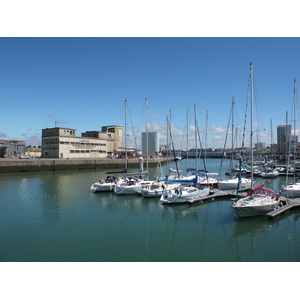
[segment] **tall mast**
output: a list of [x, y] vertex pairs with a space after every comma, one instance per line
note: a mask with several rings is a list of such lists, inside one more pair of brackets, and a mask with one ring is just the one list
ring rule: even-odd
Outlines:
[[[146, 104], [146, 163], [147, 173], [148, 171], [148, 155], [149, 157], [148, 148], [148, 99], [146, 96], [145, 100]], [[148, 178], [148, 172], [147, 174], [147, 180]]]
[[251, 61], [250, 64], [250, 91], [251, 109], [251, 116], [250, 121], [251, 119], [250, 132], [250, 150], [251, 168], [251, 190], [253, 187], [253, 65]]
[[[295, 77], [294, 79], [294, 90], [293, 105], [294, 121], [294, 126], [293, 131], [294, 139], [296, 138], [296, 95], [297, 97], [296, 92], [296, 83], [297, 79]], [[295, 143], [296, 141], [294, 140], [294, 146], [293, 144], [294, 150], [294, 161], [295, 159], [296, 147], [296, 143]]]
[[272, 123], [272, 119], [270, 119], [271, 134], [271, 156], [272, 160], [274, 160], [273, 149], [272, 145], [273, 143], [273, 134]]
[[188, 150], [189, 152], [188, 148], [189, 144], [188, 143], [188, 117], [189, 111], [187, 107], [186, 116], [186, 131], [187, 129], [186, 136], [187, 140], [186, 147], [186, 161], [187, 159], [186, 164], [186, 169], [188, 169]]
[[194, 114], [195, 130], [195, 145], [196, 161], [196, 174], [199, 174], [197, 173], [198, 171], [198, 158], [197, 143], [197, 129], [196, 114], [196, 105], [194, 105]]
[[126, 98], [125, 103], [125, 173], [127, 173], [128, 165], [128, 161], [127, 146], [127, 107], [128, 103]]
[[232, 155], [231, 154], [232, 159], [232, 163], [233, 161], [234, 155], [233, 154], [234, 150], [233, 152], [234, 148], [234, 103], [235, 105], [234, 97], [232, 97], [232, 151], [231, 149]]
[[[206, 111], [206, 122], [205, 137], [205, 145], [204, 154], [205, 152], [204, 158], [206, 161], [206, 156], [207, 142], [207, 137], [208, 123], [208, 111]], [[202, 153], [202, 148], [201, 151]]]

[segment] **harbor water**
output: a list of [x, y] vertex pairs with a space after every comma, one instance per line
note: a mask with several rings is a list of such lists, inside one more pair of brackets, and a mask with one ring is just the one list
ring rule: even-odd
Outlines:
[[[105, 170], [86, 170], [82, 171], [65, 171], [0, 174], [0, 235], [1, 239], [0, 258], [1, 262], [296, 262], [300, 262], [300, 209], [294, 209], [272, 220], [265, 216], [254, 217], [241, 219], [236, 216], [235, 211], [231, 208], [232, 200], [228, 198], [222, 198], [189, 204], [166, 205], [160, 203], [159, 198], [144, 198], [138, 195], [119, 196], [111, 192], [91, 193], [90, 186], [95, 182], [106, 177]], [[275, 191], [280, 190], [286, 179], [283, 175], [273, 179], [257, 178], [257, 184], [262, 183]], [[209, 172], [219, 172], [220, 159], [207, 159], [207, 168]], [[179, 168], [184, 171], [187, 163], [191, 166], [193, 159], [184, 160], [179, 163]], [[149, 179], [153, 178], [157, 168], [150, 168]], [[228, 161], [224, 160], [222, 170], [223, 175], [228, 167]], [[170, 166], [175, 169], [175, 163]]]

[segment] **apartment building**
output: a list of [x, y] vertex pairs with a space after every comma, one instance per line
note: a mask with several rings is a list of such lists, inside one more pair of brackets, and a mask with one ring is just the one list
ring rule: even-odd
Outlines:
[[122, 137], [123, 127], [121, 126], [111, 125], [113, 126], [106, 126], [102, 127], [102, 131], [89, 131], [82, 133], [80, 137], [76, 135], [76, 129], [58, 127], [42, 129], [42, 158], [102, 158], [114, 156], [115, 151], [122, 146]]

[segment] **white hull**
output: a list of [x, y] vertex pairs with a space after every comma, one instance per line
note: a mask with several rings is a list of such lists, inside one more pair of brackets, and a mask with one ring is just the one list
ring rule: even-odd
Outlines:
[[293, 183], [295, 184], [290, 184], [284, 187], [283, 188], [282, 190], [287, 198], [296, 198], [300, 197], [300, 183]]
[[142, 189], [141, 191], [141, 195], [146, 198], [156, 198], [161, 197], [161, 196], [165, 191], [173, 189], [180, 186], [179, 184], [165, 184], [155, 183]]
[[115, 194], [121, 195], [125, 195], [140, 194], [140, 193], [143, 188], [144, 187], [152, 183], [150, 182], [152, 181], [136, 180], [127, 180], [127, 181], [120, 183], [122, 184], [117, 184], [114, 189]]
[[[239, 178], [231, 178], [233, 179], [223, 180], [219, 181], [218, 184], [218, 189], [221, 190], [233, 190], [237, 189], [238, 183]], [[241, 181], [240, 185], [240, 189], [247, 189], [251, 188], [251, 179], [246, 178], [242, 178]]]
[[217, 186], [218, 185], [218, 181], [217, 179], [208, 177], [207, 179], [199, 179], [198, 182], [201, 186], [202, 185]]
[[94, 192], [113, 191], [114, 191], [115, 185], [117, 184], [113, 183], [103, 183], [97, 182], [95, 183], [91, 186], [91, 191]]
[[254, 216], [265, 215], [270, 212], [274, 210], [274, 207], [280, 205], [280, 194], [276, 195], [274, 193], [272, 190], [266, 188], [262, 189], [258, 189], [262, 186], [255, 188], [257, 190], [250, 195], [244, 198], [240, 199], [232, 205], [236, 212], [239, 217], [249, 217]]
[[275, 171], [276, 172], [269, 172], [265, 173], [265, 172], [260, 173], [260, 176], [264, 178], [272, 178], [277, 177], [279, 176], [279, 172]]
[[238, 207], [240, 206], [236, 207], [232, 206], [235, 210], [239, 218], [240, 217], [249, 217], [254, 216], [265, 215], [270, 212], [274, 210], [274, 206], [279, 205], [279, 202], [276, 203], [276, 204], [264, 206], [265, 205], [261, 206]]
[[193, 202], [201, 200], [201, 198], [208, 196], [210, 192], [210, 188], [206, 187], [202, 189], [197, 189], [199, 188], [181, 186], [181, 187], [168, 191], [164, 192], [159, 200], [163, 203], [170, 204], [176, 203]]

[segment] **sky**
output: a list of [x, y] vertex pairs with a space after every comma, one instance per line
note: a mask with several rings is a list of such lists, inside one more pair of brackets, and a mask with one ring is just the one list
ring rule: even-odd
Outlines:
[[[58, 126], [76, 129], [77, 136], [86, 131], [98, 130], [107, 125], [124, 125], [124, 100], [128, 100], [128, 145], [133, 145], [133, 135], [137, 140], [137, 146], [140, 146], [140, 134], [146, 127], [146, 96], [148, 100], [148, 130], [160, 132], [161, 144], [166, 143], [166, 132], [167, 116], [172, 126], [172, 134], [175, 147], [185, 149], [188, 144], [192, 148], [194, 141], [194, 106], [199, 131], [207, 136], [206, 145], [212, 148], [224, 147], [233, 96], [235, 101], [234, 125], [238, 133], [236, 145], [240, 144], [246, 108], [250, 61], [254, 65], [254, 116], [255, 141], [263, 142], [267, 145], [271, 143], [271, 119], [272, 121], [272, 142], [276, 143], [276, 126], [286, 124], [286, 115], [290, 125], [293, 120], [292, 106], [293, 100], [294, 78], [300, 78], [300, 38], [204, 37], [46, 37], [1, 37], [0, 42], [0, 99], [2, 106], [0, 117], [0, 138], [20, 139], [31, 145], [39, 146], [41, 142], [41, 129]], [[250, 116], [248, 111], [247, 128], [250, 128]], [[227, 138], [231, 140], [231, 130]], [[227, 141], [227, 148], [232, 145]], [[186, 142], [187, 135], [191, 141]]]

